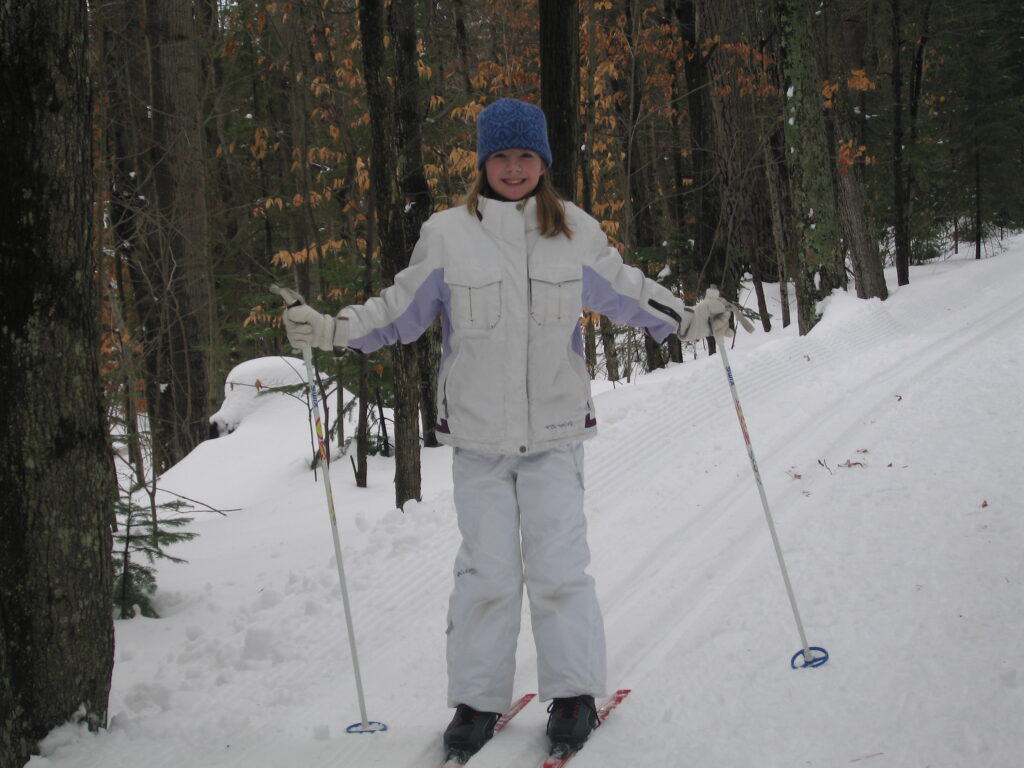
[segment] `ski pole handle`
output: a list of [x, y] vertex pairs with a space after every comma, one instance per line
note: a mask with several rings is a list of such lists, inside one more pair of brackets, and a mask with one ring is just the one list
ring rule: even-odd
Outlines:
[[716, 284], [711, 284], [705, 294], [705, 299], [717, 299], [726, 307], [726, 311], [731, 312], [735, 320], [743, 329], [749, 333], [754, 331], [754, 327], [749, 318], [747, 318], [740, 306], [725, 299], [721, 298], [720, 292]]
[[286, 287], [283, 287], [276, 284], [271, 284], [269, 290], [282, 298], [288, 308], [299, 306], [305, 303], [301, 295], [295, 291]]

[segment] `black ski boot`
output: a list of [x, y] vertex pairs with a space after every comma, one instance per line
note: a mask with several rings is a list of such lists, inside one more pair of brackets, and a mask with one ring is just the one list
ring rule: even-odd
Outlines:
[[547, 734], [551, 744], [550, 755], [563, 758], [581, 749], [591, 733], [599, 724], [594, 698], [588, 694], [567, 698], [555, 698], [547, 709], [550, 715], [547, 727]]
[[443, 741], [447, 762], [464, 763], [486, 743], [493, 736], [495, 725], [501, 714], [478, 711], [464, 704], [460, 704], [457, 708], [454, 717], [444, 732]]

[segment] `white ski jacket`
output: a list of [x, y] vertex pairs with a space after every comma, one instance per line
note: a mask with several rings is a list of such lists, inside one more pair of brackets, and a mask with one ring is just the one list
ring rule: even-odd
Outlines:
[[594, 436], [596, 423], [579, 322], [583, 305], [620, 323], [646, 328], [658, 342], [679, 329], [684, 303], [637, 268], [625, 265], [594, 219], [569, 202], [564, 206], [574, 236], [541, 237], [533, 197], [517, 203], [481, 198], [476, 217], [464, 205], [434, 214], [423, 226], [409, 264], [380, 296], [340, 310], [333, 343], [365, 353], [396, 342], [412, 343], [440, 314], [443, 344], [437, 391], [439, 441], [453, 446], [499, 454], [526, 454]]

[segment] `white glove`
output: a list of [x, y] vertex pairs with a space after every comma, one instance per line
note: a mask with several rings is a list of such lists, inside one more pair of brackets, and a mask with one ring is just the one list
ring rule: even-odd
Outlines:
[[691, 309], [687, 307], [687, 314], [683, 316], [678, 334], [683, 341], [695, 341], [709, 336], [727, 337], [733, 334], [729, 324], [730, 316], [735, 316], [739, 324], [749, 332], [753, 332], [753, 326], [743, 314], [739, 307], [721, 298], [716, 287], [710, 287], [700, 302]]
[[330, 351], [334, 348], [336, 321], [333, 316], [321, 313], [308, 306], [299, 294], [289, 289], [273, 285], [271, 291], [280, 295], [288, 306], [283, 315], [283, 321], [289, 342], [293, 348], [300, 349], [304, 346]]

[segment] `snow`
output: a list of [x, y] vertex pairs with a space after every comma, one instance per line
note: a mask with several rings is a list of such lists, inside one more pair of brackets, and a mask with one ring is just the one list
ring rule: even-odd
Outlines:
[[[587, 445], [588, 536], [609, 639], [609, 686], [634, 691], [571, 764], [576, 768], [645, 764], [734, 768], [861, 765], [899, 767], [1018, 766], [1024, 743], [1024, 557], [1021, 414], [1024, 410], [1024, 237], [1015, 237], [1002, 254], [979, 262], [963, 256], [912, 268], [910, 286], [898, 287], [890, 274], [891, 299], [863, 301], [839, 292], [823, 302], [823, 321], [805, 338], [791, 328], [741, 335], [730, 355], [737, 386], [810, 643], [828, 648], [832, 659], [822, 668], [793, 671], [788, 664], [799, 643], [719, 357], [705, 357], [637, 378], [633, 384], [595, 386], [600, 435]], [[198, 538], [173, 550], [189, 564], [160, 566], [156, 606], [163, 618], [119, 621], [109, 729], [93, 735], [72, 724], [53, 731], [29, 767], [197, 766], [267, 768], [286, 765], [409, 768], [439, 763], [439, 735], [445, 724], [444, 627], [457, 536], [451, 498], [450, 450], [423, 451], [423, 500], [394, 509], [391, 460], [372, 458], [367, 489], [357, 489], [347, 460], [336, 461], [332, 477], [369, 715], [390, 730], [370, 736], [344, 733], [359, 716], [322, 485], [313, 480], [306, 406], [292, 396], [228, 396], [220, 415], [235, 431], [202, 445], [163, 478], [169, 489], [236, 512], [196, 517]], [[545, 707], [534, 702], [471, 763], [476, 768], [538, 765], [544, 751]], [[277, 358], [249, 362], [232, 373], [243, 381], [303, 381], [298, 361]], [[535, 690], [536, 658], [525, 612], [516, 690]]]

